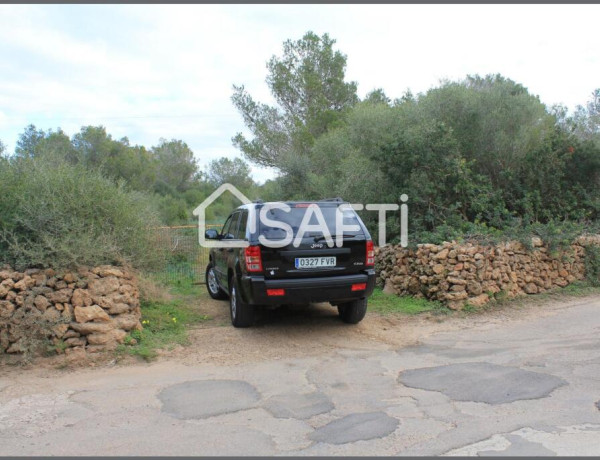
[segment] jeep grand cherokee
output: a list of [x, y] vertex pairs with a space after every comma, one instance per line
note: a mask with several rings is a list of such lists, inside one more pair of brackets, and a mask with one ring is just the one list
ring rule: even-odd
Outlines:
[[[358, 215], [340, 199], [313, 202], [285, 202], [290, 209], [270, 208], [277, 205], [272, 203], [255, 202], [238, 207], [227, 219], [220, 233], [215, 230], [206, 230], [205, 237], [210, 240], [218, 240], [223, 244], [247, 242], [245, 247], [214, 247], [210, 249], [209, 263], [206, 270], [206, 284], [209, 295], [215, 299], [229, 299], [232, 324], [236, 327], [247, 327], [253, 324], [256, 306], [273, 306], [319, 302], [328, 302], [337, 307], [342, 320], [355, 325], [364, 318], [367, 307], [367, 298], [373, 291], [375, 282], [374, 259], [374, 247], [369, 233]], [[306, 212], [310, 209], [313, 213], [305, 224], [313, 226], [322, 223], [315, 214], [315, 206], [316, 204], [335, 242], [336, 234], [336, 213], [338, 209], [344, 226], [353, 226], [357, 230], [344, 232], [340, 248], [336, 245], [330, 247], [323, 232], [305, 231], [300, 227]], [[261, 237], [275, 243], [282, 247], [261, 243]], [[264, 214], [269, 219], [259, 219], [260, 211], [265, 205]], [[285, 230], [272, 221], [280, 222], [290, 226]], [[256, 216], [254, 228], [250, 224], [252, 212]]]

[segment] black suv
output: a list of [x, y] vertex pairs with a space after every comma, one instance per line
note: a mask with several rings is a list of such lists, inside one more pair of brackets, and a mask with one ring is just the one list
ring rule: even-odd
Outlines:
[[[255, 307], [328, 302], [337, 307], [341, 318], [345, 322], [355, 324], [364, 318], [367, 307], [367, 298], [373, 291], [375, 283], [374, 249], [370, 234], [357, 214], [340, 198], [313, 202], [285, 202], [289, 209], [270, 208], [274, 203], [255, 202], [238, 207], [227, 219], [220, 233], [215, 230], [206, 230], [205, 237], [209, 240], [218, 240], [223, 244], [247, 244], [247, 247], [213, 247], [210, 251], [210, 260], [206, 270], [206, 281], [208, 292], [213, 299], [230, 299], [231, 322], [236, 327], [247, 327], [253, 324]], [[298, 232], [308, 207], [312, 207], [309, 221], [304, 223], [310, 225], [320, 224], [314, 209], [317, 205], [335, 243], [336, 239], [336, 213], [341, 205], [337, 219], [346, 227], [352, 225], [356, 230], [343, 232], [343, 245], [329, 247], [322, 232]], [[271, 242], [278, 242], [279, 248], [268, 242], [264, 246], [264, 237]], [[261, 209], [266, 206], [263, 212], [267, 219], [259, 219]], [[287, 229], [282, 228], [274, 221], [287, 224]]]

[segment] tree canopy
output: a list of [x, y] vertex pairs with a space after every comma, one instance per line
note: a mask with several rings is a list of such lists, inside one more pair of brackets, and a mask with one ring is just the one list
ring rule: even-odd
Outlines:
[[230, 159], [225, 157], [211, 161], [208, 167], [207, 178], [210, 184], [216, 188], [224, 183], [229, 183], [235, 186], [243, 192], [248, 192], [255, 184], [251, 177], [251, 170], [248, 164], [239, 158]]
[[294, 170], [294, 159], [305, 157], [310, 154], [310, 150], [315, 140], [340, 121], [344, 113], [358, 101], [356, 82], [345, 82], [346, 56], [333, 48], [335, 41], [326, 34], [320, 37], [312, 32], [308, 32], [300, 39], [295, 41], [287, 40], [283, 45], [283, 55], [273, 56], [267, 63], [268, 74], [266, 82], [277, 104], [273, 106], [257, 102], [248, 94], [243, 85], [234, 87], [232, 99], [234, 105], [242, 115], [246, 125], [254, 137], [249, 140], [240, 132], [233, 138], [233, 142], [248, 159], [263, 166], [273, 167], [285, 172]]
[[[128, 138], [114, 139], [103, 126], [85, 126], [70, 138], [61, 129], [44, 131], [30, 124], [19, 137], [12, 160], [26, 164], [27, 160], [38, 159], [53, 160], [57, 162], [65, 162], [98, 172], [132, 191], [141, 192], [151, 195], [163, 224], [179, 224], [193, 222], [192, 210], [212, 192], [218, 180], [231, 181], [250, 194], [255, 192], [255, 184], [250, 175], [250, 167], [241, 159], [230, 160], [225, 158], [213, 161], [206, 172], [201, 171], [197, 158], [187, 144], [181, 140], [173, 139], [160, 139], [158, 144], [148, 149], [139, 145], [131, 145]], [[224, 219], [230, 210], [224, 208], [211, 213], [211, 218], [217, 221]]]
[[251, 162], [277, 168], [279, 176], [264, 186], [265, 196], [279, 195], [279, 199], [316, 199], [331, 196], [341, 196], [352, 202], [398, 202], [402, 192], [410, 196], [411, 234], [433, 239], [433, 232], [448, 234], [469, 231], [505, 230], [517, 226], [566, 220], [584, 222], [597, 220], [600, 209], [600, 90], [594, 91], [590, 100], [571, 114], [562, 107], [547, 107], [523, 85], [501, 75], [471, 75], [457, 81], [444, 81], [422, 94], [413, 95], [410, 91], [392, 101], [381, 88], [374, 89], [360, 102], [356, 92], [357, 83], [345, 81], [346, 56], [333, 48], [336, 40], [309, 32], [299, 40], [284, 42], [282, 56], [273, 56], [267, 63], [267, 85], [276, 102], [275, 106], [258, 103], [240, 86], [234, 87], [233, 100], [253, 138], [236, 135], [232, 141]]
[[[558, 220], [596, 220], [600, 211], [597, 189], [600, 184], [600, 145], [577, 136], [561, 127], [555, 115], [521, 85], [497, 75], [483, 77], [468, 77], [462, 81], [446, 82], [424, 94], [395, 101], [391, 106], [385, 101], [364, 100], [353, 109], [344, 125], [320, 137], [316, 142], [307, 184], [313, 197], [341, 194], [344, 198], [359, 202], [399, 202], [399, 194], [406, 193], [410, 198], [412, 235], [436, 231], [441, 228], [463, 229], [473, 223], [484, 229], [491, 227], [501, 229], [517, 225]], [[321, 174], [326, 164], [334, 164], [329, 173]]]

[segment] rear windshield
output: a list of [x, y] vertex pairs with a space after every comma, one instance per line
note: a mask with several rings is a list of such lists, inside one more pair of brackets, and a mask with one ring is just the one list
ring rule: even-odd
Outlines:
[[[289, 212], [277, 208], [271, 209], [266, 213], [269, 219], [278, 221], [290, 225], [295, 238], [306, 212], [312, 213], [308, 225], [319, 225], [315, 212], [305, 207], [292, 206]], [[352, 209], [339, 210], [343, 213], [343, 226], [356, 226], [359, 230], [345, 231], [343, 235], [363, 235], [359, 222], [358, 217]], [[332, 236], [335, 237], [336, 233], [336, 206], [318, 206], [322, 213], [326, 224]], [[259, 219], [259, 224], [260, 234], [271, 240], [282, 239], [286, 238], [286, 231], [282, 228], [267, 226]], [[322, 232], [306, 230], [304, 236], [308, 237], [321, 236]]]

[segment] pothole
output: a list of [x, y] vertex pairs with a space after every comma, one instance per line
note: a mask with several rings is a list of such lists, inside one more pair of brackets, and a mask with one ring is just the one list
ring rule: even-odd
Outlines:
[[161, 391], [157, 396], [162, 403], [162, 411], [179, 419], [201, 419], [251, 408], [256, 406], [256, 402], [260, 400], [260, 395], [254, 387], [245, 381], [229, 380], [203, 380], [201, 381], [191, 381], [169, 386]]
[[328, 412], [334, 409], [334, 405], [326, 395], [320, 392], [316, 392], [305, 394], [295, 394], [277, 395], [270, 398], [264, 403], [263, 407], [268, 410], [271, 414], [277, 418], [309, 419], [314, 416]]
[[401, 372], [399, 376], [399, 381], [408, 387], [441, 392], [453, 400], [462, 401], [484, 402], [490, 404], [499, 404], [508, 403], [520, 400], [535, 399], [546, 397], [555, 389], [566, 384], [565, 380], [555, 376], [521, 369], [513, 367], [501, 366], [489, 363], [462, 363], [434, 367], [408, 370]]
[[361, 413], [351, 414], [340, 419], [331, 422], [316, 430], [308, 436], [312, 440], [330, 444], [341, 444], [384, 437], [395, 431], [399, 424], [398, 420], [389, 416], [383, 412], [373, 412], [369, 413]]

